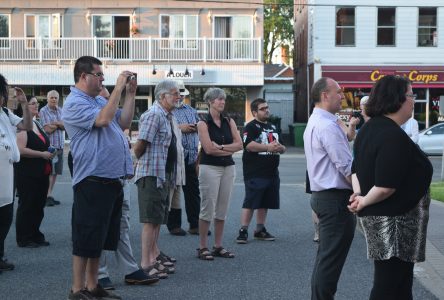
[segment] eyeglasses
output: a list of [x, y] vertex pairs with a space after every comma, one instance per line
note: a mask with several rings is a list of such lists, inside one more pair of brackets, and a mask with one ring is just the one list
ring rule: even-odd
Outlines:
[[175, 92], [177, 93], [166, 93], [164, 94], [168, 94], [176, 98], [181, 97], [183, 96], [179, 94], [181, 93]]
[[264, 106], [266, 107], [258, 108], [258, 110], [263, 111], [269, 110], [269, 106]]
[[413, 99], [414, 101], [417, 97], [417, 94], [405, 94], [406, 97], [409, 97]]
[[91, 72], [84, 72], [87, 74], [92, 75], [96, 77], [104, 77], [104, 73], [102, 72], [93, 73]]

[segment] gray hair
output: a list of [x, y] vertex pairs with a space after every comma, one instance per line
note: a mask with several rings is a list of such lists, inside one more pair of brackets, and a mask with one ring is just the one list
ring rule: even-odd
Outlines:
[[168, 93], [172, 90], [170, 89], [175, 89], [179, 90], [179, 86], [177, 82], [169, 79], [167, 79], [159, 82], [156, 86], [154, 91], [155, 99], [155, 100], [159, 101], [162, 94]]
[[220, 88], [209, 88], [205, 93], [203, 98], [206, 103], [209, 103], [215, 99], [219, 98], [223, 98], [226, 99], [226, 94], [224, 90]]
[[369, 99], [369, 96], [365, 96], [361, 98], [360, 102], [360, 106], [365, 106], [367, 103]]
[[47, 97], [48, 99], [53, 96], [56, 96], [59, 100], [59, 94], [56, 90], [52, 90], [47, 93]]

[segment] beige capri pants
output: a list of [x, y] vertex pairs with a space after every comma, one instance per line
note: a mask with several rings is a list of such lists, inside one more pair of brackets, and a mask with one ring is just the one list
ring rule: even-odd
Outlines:
[[233, 165], [227, 166], [199, 165], [199, 186], [201, 198], [201, 207], [199, 217], [202, 220], [211, 222], [213, 219], [222, 220], [226, 219], [227, 212], [236, 175], [235, 166]]

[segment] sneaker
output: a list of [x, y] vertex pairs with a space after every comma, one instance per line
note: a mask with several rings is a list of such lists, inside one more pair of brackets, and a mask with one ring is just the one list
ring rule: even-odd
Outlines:
[[97, 300], [97, 298], [96, 298], [90, 294], [90, 292], [85, 289], [83, 290], [81, 290], [75, 293], [73, 293], [71, 289], [70, 293], [68, 297], [68, 300]]
[[239, 235], [236, 240], [237, 243], [240, 244], [245, 244], [247, 243], [248, 235], [248, 230], [246, 229], [242, 229], [242, 227], [239, 231]]
[[102, 289], [109, 290], [115, 290], [115, 288], [112, 282], [109, 277], [106, 277], [98, 279], [98, 283], [104, 288]]
[[47, 207], [51, 207], [55, 205], [56, 205], [55, 202], [54, 198], [50, 196], [48, 197], [47, 197], [46, 201], [46, 205]]
[[172, 229], [168, 232], [170, 232], [170, 234], [177, 236], [184, 236], [186, 235], [186, 231], [179, 227], [177, 228]]
[[139, 269], [139, 270], [125, 276], [125, 283], [131, 285], [149, 285], [155, 283], [159, 281], [159, 279], [157, 275], [150, 275]]
[[122, 299], [121, 297], [111, 292], [106, 290], [99, 284], [98, 284], [94, 290], [88, 291], [93, 297], [101, 299]]
[[254, 237], [255, 239], [267, 241], [274, 241], [275, 239], [275, 237], [268, 232], [267, 233], [265, 226], [261, 231], [257, 232], [255, 230]]
[[14, 264], [10, 263], [9, 264], [5, 258], [5, 260], [1, 259], [0, 260], [0, 271], [10, 271], [14, 269], [15, 268]]

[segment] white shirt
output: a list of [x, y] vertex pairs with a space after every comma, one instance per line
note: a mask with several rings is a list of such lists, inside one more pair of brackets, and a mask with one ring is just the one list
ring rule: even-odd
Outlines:
[[410, 118], [407, 122], [402, 125], [401, 126], [401, 127], [407, 134], [412, 140], [414, 143], [418, 143], [419, 137], [418, 132], [419, 134], [419, 130], [418, 123], [414, 118]]

